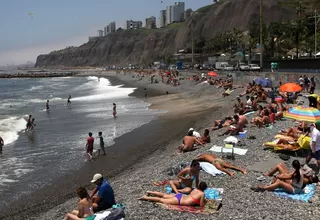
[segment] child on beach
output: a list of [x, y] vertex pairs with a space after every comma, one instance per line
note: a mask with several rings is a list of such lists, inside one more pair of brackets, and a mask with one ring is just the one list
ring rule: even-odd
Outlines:
[[99, 135], [100, 145], [100, 149], [98, 151], [98, 157], [100, 154], [100, 150], [102, 150], [104, 156], [105, 154], [106, 156], [104, 145], [104, 141], [102, 136], [102, 132], [99, 132], [98, 135]]
[[86, 147], [86, 152], [88, 156], [88, 160], [92, 160], [93, 151], [94, 139], [92, 136], [92, 134], [90, 131], [88, 135], [89, 135], [89, 136], [87, 140]]

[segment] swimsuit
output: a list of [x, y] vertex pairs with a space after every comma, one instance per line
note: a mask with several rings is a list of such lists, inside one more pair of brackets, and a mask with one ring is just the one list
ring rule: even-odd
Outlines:
[[200, 200], [195, 199], [195, 198], [190, 195], [191, 198], [195, 204], [200, 205]]
[[178, 193], [180, 194], [176, 194], [175, 197], [176, 197], [178, 201], [178, 205], [180, 205], [180, 202], [183, 195], [182, 193]]
[[224, 160], [223, 160], [219, 158], [215, 158], [212, 162], [213, 165], [218, 164], [224, 165], [222, 164], [224, 164]]

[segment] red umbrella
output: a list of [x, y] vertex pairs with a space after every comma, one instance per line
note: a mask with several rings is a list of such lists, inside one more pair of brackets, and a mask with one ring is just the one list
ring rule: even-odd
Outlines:
[[284, 92], [298, 92], [302, 90], [302, 87], [295, 83], [285, 83], [287, 84], [283, 84], [280, 88], [281, 91]]
[[207, 73], [209, 74], [207, 75], [212, 76], [219, 76], [216, 72], [212, 71]]

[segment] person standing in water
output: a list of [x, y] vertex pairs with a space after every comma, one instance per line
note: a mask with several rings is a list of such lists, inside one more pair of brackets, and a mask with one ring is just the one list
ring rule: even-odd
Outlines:
[[31, 125], [30, 130], [33, 131], [33, 130], [36, 125], [35, 122], [34, 124], [35, 119], [34, 117], [31, 122]]
[[0, 154], [2, 154], [4, 143], [4, 139], [3, 141], [2, 137], [0, 137]]
[[71, 95], [69, 95], [68, 98], [67, 102], [67, 106], [71, 105]]
[[92, 160], [93, 151], [94, 139], [92, 136], [92, 134], [90, 131], [88, 135], [89, 135], [89, 136], [87, 140], [86, 147], [86, 152], [88, 156], [88, 160]]
[[47, 100], [46, 105], [46, 109], [48, 112], [49, 108], [49, 100]]
[[145, 87], [144, 92], [145, 99], [147, 99], [147, 89]]
[[25, 131], [31, 130], [30, 129], [32, 125], [32, 115], [29, 115], [29, 118], [28, 118]]
[[98, 151], [98, 155], [100, 155], [100, 150], [102, 150], [104, 156], [105, 154], [106, 156], [104, 145], [104, 141], [102, 136], [102, 132], [99, 132], [98, 135], [99, 135], [100, 143], [100, 149]]
[[116, 114], [117, 114], [116, 109], [116, 105], [117, 104], [113, 103], [113, 117], [116, 118], [117, 117]]

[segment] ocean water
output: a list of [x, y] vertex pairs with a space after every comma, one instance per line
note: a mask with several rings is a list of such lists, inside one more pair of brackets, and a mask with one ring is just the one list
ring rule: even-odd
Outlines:
[[[148, 108], [149, 104], [140, 99], [128, 96], [136, 88], [124, 88], [120, 86], [112, 86], [106, 78], [88, 77], [66, 77], [62, 78], [20, 79], [0, 79], [0, 135], [4, 140], [5, 144], [2, 155], [0, 155], [0, 192], [1, 198], [0, 203], [2, 207], [23, 195], [27, 195], [67, 172], [79, 169], [83, 164], [87, 163], [84, 149], [88, 132], [92, 132], [94, 137], [98, 137], [98, 132], [102, 131], [106, 146], [111, 146], [116, 138], [151, 121], [164, 112], [159, 110], [152, 110]], [[34, 117], [36, 126], [33, 132], [25, 132], [26, 120], [30, 113]], [[112, 103], [117, 103], [118, 118], [114, 119], [112, 115]], [[72, 106], [66, 106], [68, 94], [72, 96]], [[46, 100], [50, 100], [50, 110], [46, 112], [45, 107]], [[100, 146], [96, 138], [95, 150]]]

